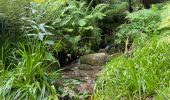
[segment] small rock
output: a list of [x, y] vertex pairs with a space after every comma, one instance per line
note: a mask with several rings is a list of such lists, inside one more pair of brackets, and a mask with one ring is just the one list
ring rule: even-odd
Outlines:
[[91, 54], [85, 55], [80, 57], [80, 63], [83, 64], [88, 64], [94, 66], [103, 66], [101, 65], [105, 64], [106, 61], [108, 57], [108, 54], [106, 53], [94, 53], [96, 54]]
[[65, 79], [70, 78], [68, 76], [64, 75], [61, 77]]
[[88, 80], [89, 80], [89, 77], [86, 77], [83, 79]]
[[83, 83], [81, 84], [76, 88], [79, 92], [83, 92], [87, 91], [88, 93], [92, 93], [93, 91], [93, 89], [91, 85], [87, 83]]
[[147, 97], [146, 100], [153, 100], [153, 97]]
[[81, 73], [77, 71], [73, 71], [75, 72], [71, 73], [77, 77], [81, 77], [83, 75], [79, 74]]
[[90, 84], [94, 84], [96, 82], [93, 80], [87, 80], [87, 83]]

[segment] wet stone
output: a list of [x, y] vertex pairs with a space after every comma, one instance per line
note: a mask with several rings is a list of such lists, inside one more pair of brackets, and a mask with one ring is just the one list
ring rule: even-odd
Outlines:
[[94, 66], [101, 66], [105, 64], [109, 55], [106, 53], [93, 53], [95, 54], [91, 54], [85, 55], [80, 57], [80, 64], [86, 64]]

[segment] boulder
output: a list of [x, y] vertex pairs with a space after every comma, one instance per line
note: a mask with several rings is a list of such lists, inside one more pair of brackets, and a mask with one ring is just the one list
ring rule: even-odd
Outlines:
[[106, 53], [94, 53], [96, 54], [91, 54], [85, 55], [80, 57], [80, 64], [88, 64], [94, 66], [101, 66], [106, 63], [108, 56], [108, 54]]

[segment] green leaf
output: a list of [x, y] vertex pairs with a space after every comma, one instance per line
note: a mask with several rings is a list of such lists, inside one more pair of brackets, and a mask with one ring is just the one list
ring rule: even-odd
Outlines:
[[73, 32], [74, 30], [75, 29], [67, 28], [63, 28], [64, 31], [69, 32]]
[[44, 38], [44, 34], [40, 32], [38, 35], [39, 38], [42, 42]]
[[92, 26], [87, 26], [89, 27], [85, 27], [85, 30], [93, 30], [95, 28]]
[[83, 18], [87, 19], [92, 19], [93, 17], [93, 15], [88, 15]]
[[103, 19], [104, 15], [105, 17], [106, 15], [100, 12], [96, 12], [94, 15], [99, 19]]
[[48, 40], [44, 43], [50, 45], [54, 45], [54, 41], [50, 40]]
[[45, 23], [43, 23], [39, 25], [39, 29], [40, 29], [44, 32], [46, 32], [46, 30], [44, 26], [45, 26]]
[[55, 21], [51, 24], [54, 25], [60, 23], [62, 20], [59, 18], [55, 19]]
[[78, 24], [81, 26], [85, 26], [86, 24], [86, 20], [84, 19], [82, 19], [78, 21]]
[[67, 17], [65, 18], [61, 21], [60, 26], [64, 26], [64, 25], [68, 24], [68, 23], [71, 19], [73, 17]]

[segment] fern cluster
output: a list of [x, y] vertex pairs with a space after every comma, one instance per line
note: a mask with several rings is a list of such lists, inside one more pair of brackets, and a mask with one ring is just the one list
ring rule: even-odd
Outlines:
[[153, 35], [149, 33], [153, 33], [156, 30], [158, 30], [159, 22], [161, 21], [161, 17], [160, 13], [162, 11], [155, 6], [153, 8], [149, 9], [140, 10], [132, 13], [130, 13], [126, 16], [127, 22], [124, 24], [118, 27], [117, 30], [115, 43], [119, 43], [118, 44], [123, 42], [128, 38], [133, 39], [138, 36], [147, 35]]
[[[45, 2], [40, 4], [34, 3], [32, 4], [31, 9], [35, 9], [32, 11], [36, 13], [33, 15], [38, 15], [39, 17], [33, 20], [37, 20], [35, 21], [40, 23], [44, 22], [47, 26], [50, 26], [50, 31], [55, 35], [50, 38], [54, 41], [54, 48], [52, 48], [56, 51], [60, 51], [61, 50], [69, 54], [75, 53], [79, 53], [83, 54], [90, 51], [90, 49], [94, 46], [99, 44], [101, 40], [101, 37], [100, 30], [97, 25], [97, 20], [103, 19], [104, 15], [105, 17], [105, 13], [103, 13], [103, 11], [107, 6], [106, 4], [102, 4], [95, 6], [97, 7], [91, 8], [86, 2], [73, 0], [64, 1], [48, 0]], [[58, 46], [59, 47], [61, 48], [59, 50]]]

